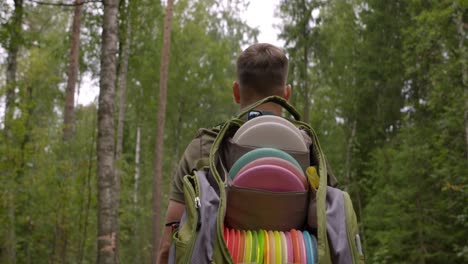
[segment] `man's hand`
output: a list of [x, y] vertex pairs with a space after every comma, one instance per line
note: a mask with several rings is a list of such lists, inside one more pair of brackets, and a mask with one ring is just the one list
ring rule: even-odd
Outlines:
[[[171, 240], [172, 230], [172, 226], [165, 226], [163, 232], [159, 247], [158, 254], [158, 264], [164, 264], [168, 263], [168, 258]], [[166, 218], [165, 223], [179, 222], [186, 206], [182, 203], [171, 200], [170, 199], [166, 214]]]

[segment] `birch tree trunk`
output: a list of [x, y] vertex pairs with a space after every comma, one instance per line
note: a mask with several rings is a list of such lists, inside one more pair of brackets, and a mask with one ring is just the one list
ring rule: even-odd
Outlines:
[[156, 138], [155, 149], [155, 162], [154, 160], [155, 168], [154, 178], [153, 201], [153, 240], [152, 259], [152, 263], [156, 264], [158, 255], [157, 250], [159, 244], [161, 232], [161, 190], [162, 180], [163, 154], [164, 132], [166, 108], [167, 87], [170, 47], [171, 26], [172, 20], [173, 0], [167, 0], [166, 14], [164, 24], [163, 41], [160, 71], [159, 100]]
[[117, 34], [118, 28], [118, 8], [119, 0], [103, 0], [104, 10], [102, 39], [101, 56], [101, 63], [100, 86], [98, 117], [98, 131], [97, 146], [98, 162], [97, 166], [98, 186], [98, 231], [97, 264], [113, 264], [117, 262], [116, 246], [116, 242], [118, 235], [116, 231], [117, 211], [115, 200], [114, 157], [115, 151], [114, 118], [115, 85], [116, 81], [116, 58], [118, 47], [118, 38]]
[[[11, 19], [12, 21], [12, 30], [8, 47], [7, 48], [7, 58], [6, 81], [6, 99], [4, 121], [4, 128], [5, 142], [13, 142], [13, 134], [11, 130], [10, 124], [13, 119], [15, 108], [17, 81], [16, 75], [17, 71], [18, 52], [22, 42], [21, 32], [23, 16], [23, 0], [14, 0], [14, 11]], [[8, 207], [8, 223], [6, 235], [6, 258], [9, 263], [15, 264], [17, 260], [16, 247], [16, 234], [15, 230], [16, 222], [16, 195], [13, 189], [7, 191], [6, 199], [6, 203]], [[12, 170], [12, 174], [8, 175], [11, 177], [16, 177], [16, 171]], [[14, 179], [12, 182], [13, 186], [16, 185]]]
[[8, 136], [11, 137], [11, 133], [9, 129], [10, 122], [13, 117], [16, 94], [17, 82], [16, 78], [17, 68], [17, 62], [18, 52], [22, 42], [21, 38], [21, 32], [23, 16], [23, 0], [14, 0], [14, 11], [11, 19], [12, 21], [12, 30], [9, 43], [7, 50], [7, 59], [6, 82], [6, 97], [5, 114], [4, 119], [5, 130]]
[[[139, 188], [140, 170], [140, 164], [141, 142], [141, 124], [138, 122], [135, 151], [135, 163], [134, 186], [134, 191], [133, 196], [134, 210], [137, 215], [138, 213]], [[135, 252], [135, 260], [134, 258], [135, 263], [141, 263], [140, 251], [139, 225], [138, 216], [135, 222], [134, 232]]]
[[141, 146], [140, 148], [141, 142], [141, 124], [138, 124], [137, 131], [136, 143], [135, 152], [135, 165], [134, 186], [134, 193], [133, 200], [135, 208], [137, 208], [138, 202], [139, 179], [140, 177], [140, 158]]
[[65, 141], [69, 141], [74, 133], [75, 114], [74, 116], [75, 86], [77, 81], [78, 69], [79, 58], [80, 36], [81, 20], [83, 4], [82, 3], [83, 0], [75, 0], [75, 6], [72, 28], [72, 33], [70, 47], [69, 63], [68, 72], [68, 77], [66, 90], [65, 103], [64, 116], [63, 139]]

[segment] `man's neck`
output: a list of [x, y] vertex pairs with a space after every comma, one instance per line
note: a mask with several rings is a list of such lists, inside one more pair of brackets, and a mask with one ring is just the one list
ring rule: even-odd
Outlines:
[[[255, 108], [257, 110], [272, 112], [275, 115], [280, 116], [281, 114], [282, 107], [279, 105], [278, 104], [269, 102], [261, 105]], [[250, 104], [248, 105], [241, 105], [240, 109], [244, 109], [250, 106]]]

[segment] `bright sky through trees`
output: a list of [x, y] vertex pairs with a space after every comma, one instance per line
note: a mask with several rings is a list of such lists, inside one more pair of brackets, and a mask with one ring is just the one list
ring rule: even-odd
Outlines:
[[[247, 23], [250, 27], [258, 28], [259, 31], [258, 42], [267, 42], [281, 47], [284, 42], [278, 39], [279, 30], [275, 26], [282, 22], [275, 15], [275, 10], [279, 4], [279, 0], [270, 0], [268, 1], [251, 1], [245, 13], [241, 14], [241, 16]], [[98, 80], [93, 80], [89, 74], [84, 74], [79, 93], [76, 97], [79, 103], [84, 105], [88, 104], [97, 98], [98, 92]]]

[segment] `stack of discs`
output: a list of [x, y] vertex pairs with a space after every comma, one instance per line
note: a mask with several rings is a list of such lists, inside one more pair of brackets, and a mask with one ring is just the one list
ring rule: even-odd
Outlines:
[[233, 188], [228, 192], [228, 198], [225, 222], [228, 226], [239, 229], [268, 229], [285, 231], [295, 228], [300, 228], [306, 216], [306, 205], [308, 186], [307, 179], [301, 166], [296, 159], [286, 152], [301, 153], [307, 153], [308, 149], [300, 130], [287, 120], [276, 116], [261, 116], [250, 120], [238, 129], [232, 140], [235, 144], [256, 148], [239, 157], [229, 169], [229, 177], [232, 181]]
[[286, 119], [277, 116], [265, 115], [254, 118], [248, 121], [238, 129], [233, 138], [233, 142], [243, 146], [266, 147], [281, 149], [286, 151], [307, 152], [308, 148], [299, 129]]
[[259, 148], [246, 153], [234, 163], [229, 172], [229, 175], [233, 181], [234, 186], [246, 188], [250, 189], [265, 190], [277, 192], [282, 192], [307, 191], [307, 181], [304, 173], [301, 167], [295, 159], [290, 155], [282, 150], [271, 148]]
[[299, 129], [286, 119], [276, 116], [267, 116], [253, 118], [240, 127], [232, 139], [238, 145], [258, 147], [239, 158], [230, 169], [229, 174], [235, 186], [244, 188], [265, 190], [278, 192], [299, 191], [303, 191], [307, 190], [307, 180], [301, 167], [297, 161], [290, 155], [284, 151], [307, 152], [308, 149]]
[[289, 232], [285, 232], [261, 230], [254, 231], [248, 230], [240, 230], [230, 229], [226, 227], [224, 230], [224, 240], [234, 263], [254, 263], [277, 264], [291, 263], [312, 264], [318, 263], [317, 241], [314, 235], [312, 235], [307, 231], [300, 231], [293, 229]]

